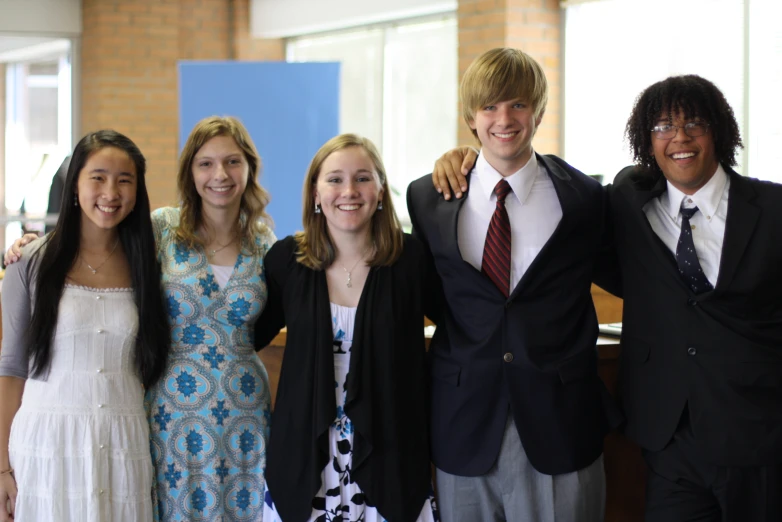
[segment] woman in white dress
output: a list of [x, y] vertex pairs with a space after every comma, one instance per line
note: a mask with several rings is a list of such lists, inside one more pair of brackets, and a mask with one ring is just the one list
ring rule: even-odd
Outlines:
[[149, 430], [143, 405], [143, 387], [155, 383], [165, 366], [169, 337], [161, 291], [145, 178], [145, 159], [134, 143], [119, 133], [103, 130], [86, 135], [76, 146], [66, 179], [61, 213], [53, 233], [28, 245], [21, 261], [7, 268], [2, 291], [3, 340], [0, 355], [0, 522], [65, 522], [152, 521], [151, 496], [153, 474], [149, 443]]

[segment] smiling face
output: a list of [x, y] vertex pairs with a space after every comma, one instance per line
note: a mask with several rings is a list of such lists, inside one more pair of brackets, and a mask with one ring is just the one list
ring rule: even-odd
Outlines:
[[507, 100], [476, 109], [474, 118], [469, 124], [471, 129], [475, 131], [481, 143], [481, 150], [488, 163], [503, 176], [511, 175], [523, 167], [531, 157], [532, 151], [531, 143], [538, 127], [542, 120], [543, 114], [535, 115], [535, 111], [530, 105], [518, 100]]
[[702, 136], [690, 137], [685, 133], [683, 127], [687, 123], [698, 119], [685, 119], [681, 113], [677, 113], [669, 118], [659, 118], [656, 125], [672, 124], [678, 127], [676, 135], [672, 138], [665, 140], [652, 137], [652, 144], [653, 154], [658, 165], [669, 182], [675, 187], [686, 194], [694, 194], [710, 180], [715, 173], [719, 164], [715, 153], [714, 140], [711, 128]]
[[320, 205], [332, 237], [341, 234], [370, 234], [371, 222], [383, 194], [383, 190], [373, 161], [362, 147], [352, 146], [332, 152], [324, 161], [319, 172], [314, 189], [315, 204]]
[[243, 152], [231, 136], [217, 136], [207, 141], [196, 153], [192, 162], [192, 171], [194, 183], [201, 200], [202, 208], [239, 210], [241, 199], [247, 185], [249, 172], [249, 166]]
[[135, 206], [137, 190], [137, 174], [135, 164], [127, 153], [119, 148], [108, 146], [91, 153], [78, 175], [76, 192], [81, 212], [81, 224], [83, 233], [95, 228], [106, 230], [113, 229], [125, 219]]

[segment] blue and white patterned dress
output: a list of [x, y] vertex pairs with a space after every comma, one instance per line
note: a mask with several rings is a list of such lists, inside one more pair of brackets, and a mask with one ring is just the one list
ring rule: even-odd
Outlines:
[[[335, 377], [335, 389], [337, 408], [335, 419], [329, 430], [330, 461], [322, 473], [322, 484], [313, 501], [310, 522], [387, 522], [374, 507], [367, 504], [364, 494], [351, 476], [352, 462], [353, 424], [344, 412], [346, 396], [345, 386], [349, 368], [354, 326], [357, 308], [330, 303], [334, 336], [333, 346]], [[433, 495], [431, 492], [417, 520], [421, 522], [437, 522], [439, 519]], [[275, 509], [271, 494], [268, 490], [265, 495], [264, 522], [282, 522]]]
[[155, 499], [161, 521], [259, 521], [262, 517], [266, 442], [269, 433], [270, 395], [268, 375], [253, 348], [254, 323], [265, 306], [267, 294], [262, 258], [276, 239], [268, 228], [254, 239], [258, 251], [251, 253], [246, 239], [225, 289], [218, 286], [203, 249], [190, 250], [175, 239], [175, 229], [179, 222], [179, 209], [163, 207], [152, 214], [172, 337], [172, 345], [166, 373], [147, 394], [146, 401], [151, 433], [151, 448], [156, 474]]

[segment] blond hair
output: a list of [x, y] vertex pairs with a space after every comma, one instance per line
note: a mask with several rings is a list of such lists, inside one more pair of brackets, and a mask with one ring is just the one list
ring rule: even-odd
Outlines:
[[[240, 239], [250, 239], [255, 231], [259, 232], [266, 226], [271, 226], [272, 222], [265, 209], [270, 200], [269, 194], [257, 181], [262, 166], [259, 154], [246, 128], [238, 119], [230, 116], [223, 117], [211, 116], [199, 121], [191, 132], [180, 156], [177, 179], [177, 189], [180, 202], [180, 221], [176, 231], [176, 237], [191, 248], [197, 245], [203, 247], [205, 242], [197, 233], [203, 222], [201, 199], [197, 191], [192, 171], [193, 160], [198, 151], [211, 139], [220, 136], [231, 137], [242, 151], [249, 167], [247, 185], [240, 201], [240, 215], [237, 224]], [[256, 250], [255, 242], [250, 240], [251, 249]]]
[[[460, 85], [460, 96], [463, 118], [469, 126], [474, 122], [476, 111], [482, 107], [502, 101], [519, 99], [533, 107], [536, 119], [542, 115], [547, 104], [548, 88], [546, 77], [540, 65], [531, 57], [519, 49], [509, 48], [495, 48], [484, 53], [474, 60], [465, 72]], [[477, 137], [477, 131], [472, 129], [473, 135]]]
[[352, 147], [360, 147], [367, 153], [373, 163], [383, 191], [381, 198], [382, 210], [376, 210], [372, 217], [371, 236], [375, 246], [375, 255], [366, 263], [370, 266], [390, 266], [401, 256], [403, 245], [403, 232], [394, 209], [385, 169], [378, 150], [370, 140], [354, 134], [342, 134], [331, 139], [322, 146], [313, 157], [306, 176], [303, 189], [303, 210], [302, 221], [304, 230], [295, 234], [295, 240], [297, 244], [297, 261], [305, 266], [317, 270], [324, 270], [332, 264], [336, 257], [336, 250], [329, 232], [325, 216], [321, 213], [314, 213], [315, 203], [314, 189], [324, 162], [332, 153]]

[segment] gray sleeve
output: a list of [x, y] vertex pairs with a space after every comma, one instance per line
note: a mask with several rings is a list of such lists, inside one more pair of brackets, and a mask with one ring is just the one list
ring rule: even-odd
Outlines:
[[26, 379], [28, 375], [28, 359], [26, 353], [26, 334], [30, 324], [32, 307], [32, 286], [28, 283], [27, 268], [34, 250], [29, 248], [24, 248], [21, 260], [7, 267], [2, 283], [2, 348], [0, 352], [0, 376], [11, 376]]

